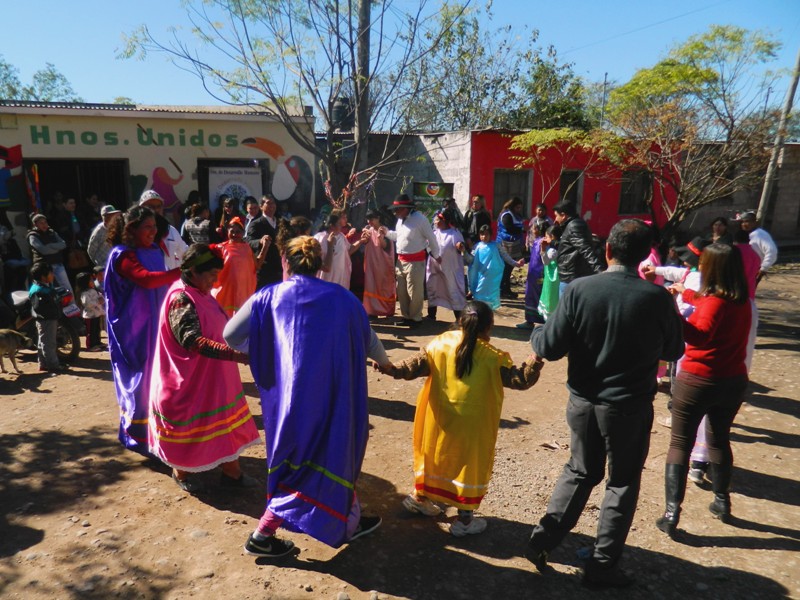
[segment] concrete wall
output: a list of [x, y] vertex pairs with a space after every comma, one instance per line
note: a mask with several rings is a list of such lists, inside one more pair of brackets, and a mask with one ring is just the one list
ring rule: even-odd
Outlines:
[[[763, 224], [764, 229], [770, 232], [774, 239], [779, 242], [797, 244], [800, 240], [800, 144], [789, 144], [784, 147], [780, 160], [776, 183], [774, 187], [768, 212]], [[722, 216], [732, 220], [737, 213], [747, 209], [757, 210], [761, 195], [761, 185], [755, 188], [737, 193], [730, 202], [716, 202], [698, 209], [682, 224], [681, 231], [687, 235], [707, 235], [710, 231], [710, 223], [717, 217]]]
[[[381, 173], [376, 189], [376, 197], [379, 205], [391, 204], [394, 196], [400, 193], [412, 194], [412, 182], [428, 181], [450, 183], [454, 184], [454, 196], [461, 211], [467, 210], [470, 193], [469, 181], [471, 154], [470, 132], [451, 132], [389, 137], [389, 143], [399, 148], [396, 155], [398, 164], [381, 169]], [[373, 165], [380, 160], [387, 137], [376, 133], [370, 139], [370, 161]]]

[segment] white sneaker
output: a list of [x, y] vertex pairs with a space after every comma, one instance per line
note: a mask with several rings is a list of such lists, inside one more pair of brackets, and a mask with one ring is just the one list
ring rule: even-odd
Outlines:
[[696, 468], [690, 468], [688, 472], [688, 480], [698, 485], [702, 485], [704, 482], [705, 473], [702, 469]]
[[482, 518], [476, 517], [471, 520], [469, 524], [465, 524], [459, 520], [456, 520], [450, 527], [450, 533], [457, 537], [461, 537], [472, 534], [478, 534], [483, 532], [488, 526], [488, 522]]
[[427, 516], [437, 516], [442, 513], [442, 509], [433, 503], [427, 498], [418, 499], [412, 494], [410, 494], [404, 498], [402, 502], [403, 507], [410, 512], [417, 513]]

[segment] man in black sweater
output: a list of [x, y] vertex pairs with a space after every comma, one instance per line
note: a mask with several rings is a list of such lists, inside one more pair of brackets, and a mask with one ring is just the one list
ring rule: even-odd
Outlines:
[[550, 319], [531, 334], [531, 346], [540, 359], [557, 360], [569, 354], [567, 389], [571, 392], [566, 417], [571, 430], [571, 456], [556, 485], [545, 515], [534, 529], [525, 555], [541, 570], [546, 566], [547, 553], [556, 547], [575, 525], [594, 487], [603, 480], [607, 456], [608, 476], [592, 556], [586, 564], [583, 582], [588, 587], [620, 587], [630, 584], [630, 579], [617, 567], [636, 508], [642, 471], [648, 451], [653, 415], [652, 403], [656, 392], [656, 376], [659, 360], [677, 360], [683, 353], [682, 322], [671, 296], [664, 288], [639, 278], [636, 267], [649, 253], [652, 232], [643, 221], [633, 219], [620, 221], [612, 229], [606, 246], [607, 272], [577, 279], [569, 286]]

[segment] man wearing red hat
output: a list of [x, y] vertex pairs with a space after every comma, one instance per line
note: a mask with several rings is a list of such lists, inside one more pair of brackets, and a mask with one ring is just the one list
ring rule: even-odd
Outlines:
[[396, 243], [396, 249], [399, 266], [397, 273], [397, 296], [404, 325], [414, 327], [422, 322], [423, 312], [425, 270], [428, 251], [437, 262], [441, 262], [440, 250], [431, 226], [423, 214], [415, 210], [415, 204], [405, 193], [396, 197], [391, 208], [398, 220], [394, 231], [388, 231], [385, 237]]

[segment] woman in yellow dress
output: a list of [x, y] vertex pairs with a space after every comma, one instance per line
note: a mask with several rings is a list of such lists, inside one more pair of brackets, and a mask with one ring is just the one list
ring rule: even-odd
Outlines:
[[532, 354], [519, 368], [514, 365], [509, 354], [489, 344], [494, 314], [487, 304], [479, 301], [469, 301], [459, 319], [460, 329], [447, 332], [437, 337], [423, 350], [397, 365], [384, 366], [381, 371], [397, 379], [412, 379], [423, 376], [428, 377], [418, 396], [413, 435], [415, 489], [402, 501], [408, 511], [434, 517], [443, 511], [434, 502], [441, 502], [458, 508], [458, 518], [450, 527], [450, 533], [457, 537], [481, 533], [487, 526], [487, 520], [473, 516], [488, 488], [493, 466], [495, 446], [503, 402], [503, 388], [528, 389], [538, 380], [542, 365]]

